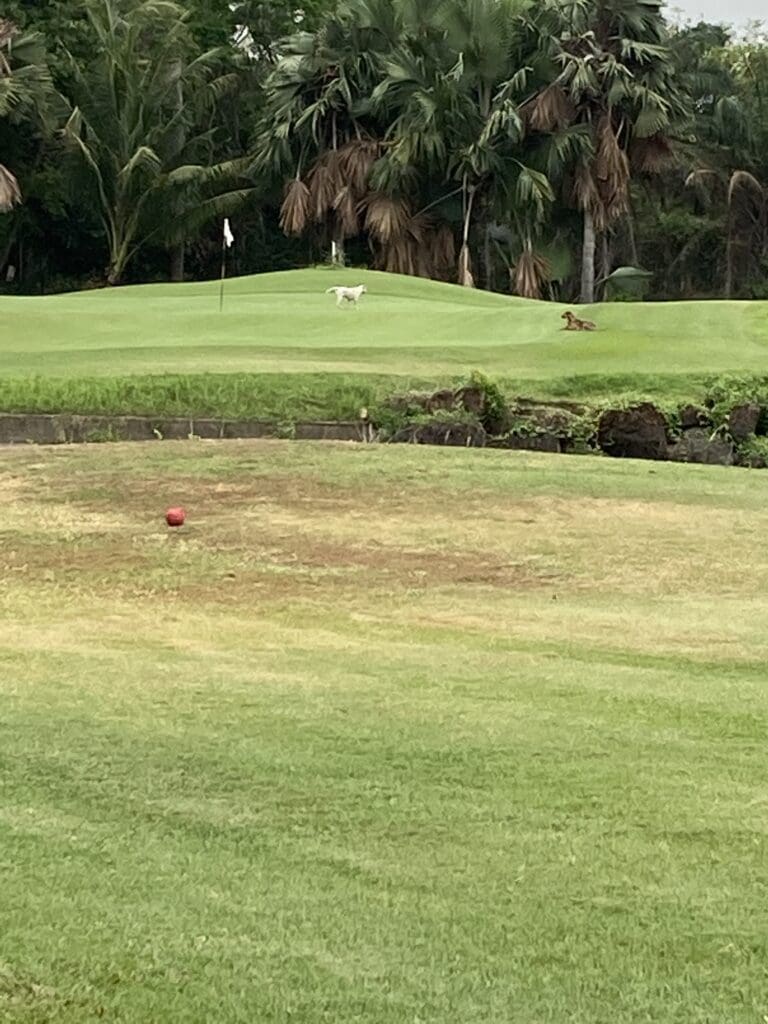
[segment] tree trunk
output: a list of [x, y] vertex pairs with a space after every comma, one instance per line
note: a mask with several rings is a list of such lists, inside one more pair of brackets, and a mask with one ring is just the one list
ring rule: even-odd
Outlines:
[[345, 252], [343, 235], [332, 239], [332, 251], [331, 260], [333, 266], [345, 267]]
[[639, 258], [636, 239], [634, 215], [631, 209], [626, 217], [627, 232], [630, 252], [631, 265], [635, 267], [639, 267]]
[[600, 243], [600, 272], [599, 277], [601, 282], [600, 295], [601, 301], [604, 301], [606, 292], [608, 287], [606, 280], [611, 271], [611, 257], [608, 231], [606, 230], [601, 234]]
[[474, 279], [471, 270], [471, 262], [469, 244], [469, 239], [475, 192], [472, 186], [467, 192], [466, 176], [464, 182], [464, 215], [462, 239], [462, 245], [459, 258], [459, 282], [463, 287], [475, 287]]
[[485, 275], [485, 286], [487, 291], [493, 291], [494, 280], [493, 269], [493, 263], [491, 237], [491, 229], [490, 224], [486, 224], [484, 235], [484, 253]]
[[185, 254], [185, 243], [181, 242], [170, 250], [169, 257], [169, 268], [170, 282], [177, 283], [183, 282], [184, 278]]
[[593, 216], [591, 211], [586, 209], [583, 216], [583, 234], [580, 300], [581, 304], [590, 304], [594, 302], [595, 263], [595, 232]]
[[726, 260], [724, 291], [724, 297], [729, 300], [732, 296], [733, 291], [734, 269], [734, 248], [732, 214], [731, 205], [729, 200], [727, 219]]
[[11, 258], [11, 254], [19, 233], [18, 228], [18, 221], [14, 223], [6, 243], [2, 251], [0, 251], [0, 271], [4, 271]]

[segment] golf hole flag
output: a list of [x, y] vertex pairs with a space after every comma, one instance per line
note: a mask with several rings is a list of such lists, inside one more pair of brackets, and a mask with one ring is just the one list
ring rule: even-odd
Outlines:
[[220, 311], [223, 310], [224, 300], [224, 284], [226, 273], [226, 255], [227, 251], [233, 244], [235, 240], [230, 225], [228, 218], [225, 218], [223, 228], [222, 251], [220, 289], [220, 298], [219, 305]]

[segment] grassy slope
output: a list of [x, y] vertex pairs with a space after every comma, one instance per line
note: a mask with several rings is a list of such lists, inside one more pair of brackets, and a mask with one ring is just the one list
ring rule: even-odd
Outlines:
[[[533, 1024], [753, 1024], [767, 1013], [768, 906], [765, 900], [768, 563], [758, 539], [768, 530], [768, 476], [715, 469], [432, 449], [204, 443], [10, 451], [0, 467], [0, 670], [0, 871], [0, 1019], [15, 1024], [262, 1022]], [[166, 502], [189, 508], [186, 532], [168, 535], [159, 519]]]
[[[477, 367], [507, 379], [546, 381], [577, 375], [686, 375], [727, 371], [765, 371], [768, 364], [768, 304], [723, 302], [602, 306], [594, 311], [600, 331], [586, 336], [561, 332], [560, 307], [461, 289], [455, 286], [363, 271], [314, 269], [228, 281], [225, 312], [219, 315], [216, 283], [140, 287], [53, 297], [0, 299], [0, 360], [5, 375], [109, 375], [172, 372], [318, 372], [406, 375], [433, 379]], [[323, 293], [330, 284], [366, 282], [371, 290], [359, 312], [336, 310], [333, 298]]]

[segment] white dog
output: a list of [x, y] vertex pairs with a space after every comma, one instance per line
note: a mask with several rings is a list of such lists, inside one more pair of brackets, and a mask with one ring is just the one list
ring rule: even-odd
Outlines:
[[364, 285], [359, 285], [355, 287], [332, 287], [326, 290], [326, 294], [335, 293], [337, 298], [337, 307], [341, 307], [344, 302], [350, 302], [356, 307], [362, 295], [367, 293], [367, 287]]

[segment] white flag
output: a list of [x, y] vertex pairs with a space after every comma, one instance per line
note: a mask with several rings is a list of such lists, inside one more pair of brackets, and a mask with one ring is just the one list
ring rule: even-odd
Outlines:
[[230, 225], [228, 218], [225, 218], [224, 223], [224, 238], [227, 249], [231, 247], [235, 241], [234, 236], [231, 230]]

